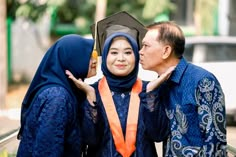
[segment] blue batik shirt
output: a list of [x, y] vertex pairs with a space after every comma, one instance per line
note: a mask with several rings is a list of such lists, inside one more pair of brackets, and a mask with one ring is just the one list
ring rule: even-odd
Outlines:
[[155, 106], [163, 103], [166, 107], [166, 112], [170, 122], [170, 128], [171, 132], [168, 138], [164, 143], [164, 156], [169, 157], [178, 156], [176, 157], [185, 156], [194, 156], [203, 157], [227, 156], [226, 151], [226, 130], [225, 107], [224, 95], [219, 82], [215, 76], [211, 73], [202, 68], [187, 62], [183, 57], [169, 79], [156, 90], [148, 93], [147, 97], [149, 106]]

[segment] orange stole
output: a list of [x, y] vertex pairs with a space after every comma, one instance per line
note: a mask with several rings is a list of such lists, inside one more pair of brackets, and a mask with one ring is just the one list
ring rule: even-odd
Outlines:
[[142, 88], [142, 81], [138, 78], [134, 85], [131, 92], [131, 96], [129, 106], [127, 123], [126, 130], [126, 139], [124, 139], [124, 137], [121, 126], [120, 122], [114, 103], [107, 81], [105, 77], [103, 77], [99, 82], [98, 88], [100, 93], [101, 97], [107, 116], [113, 138], [116, 148], [117, 151], [124, 157], [130, 157], [133, 152], [134, 152], [136, 148], [135, 145], [136, 141], [137, 127], [139, 110], [140, 102], [139, 93], [141, 92]]

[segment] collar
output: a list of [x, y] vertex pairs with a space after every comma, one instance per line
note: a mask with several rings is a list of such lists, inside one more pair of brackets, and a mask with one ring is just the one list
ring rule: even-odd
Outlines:
[[178, 84], [179, 84], [182, 77], [184, 73], [184, 72], [186, 69], [188, 65], [188, 64], [184, 57], [182, 57], [176, 67], [174, 71], [171, 76], [170, 81], [174, 82]]

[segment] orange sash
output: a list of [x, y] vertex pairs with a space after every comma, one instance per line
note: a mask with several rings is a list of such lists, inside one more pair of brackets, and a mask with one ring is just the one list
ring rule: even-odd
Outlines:
[[99, 82], [98, 88], [100, 93], [103, 104], [107, 115], [110, 128], [116, 148], [117, 151], [124, 157], [130, 157], [133, 152], [134, 152], [136, 148], [135, 146], [136, 140], [137, 128], [139, 109], [140, 104], [139, 93], [141, 92], [142, 88], [142, 81], [138, 78], [134, 85], [131, 92], [131, 96], [129, 106], [127, 123], [126, 132], [126, 139], [124, 139], [124, 137], [121, 126], [120, 122], [114, 103], [107, 81], [105, 77], [103, 77]]

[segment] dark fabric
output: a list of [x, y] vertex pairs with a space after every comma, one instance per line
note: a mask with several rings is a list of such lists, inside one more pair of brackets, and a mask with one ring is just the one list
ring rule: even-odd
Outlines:
[[[137, 79], [138, 72], [139, 68], [139, 59], [138, 46], [136, 41], [130, 36], [125, 33], [117, 32], [119, 33], [115, 33], [106, 39], [103, 51], [102, 60], [102, 64], [101, 66], [103, 74], [106, 78], [109, 86], [111, 90], [116, 91], [130, 91], [133, 85]], [[131, 45], [135, 55], [135, 67], [134, 69], [129, 75], [121, 77], [116, 76], [111, 73], [108, 69], [106, 63], [107, 56], [109, 51], [109, 49], [114, 38], [120, 36], [125, 37]]]
[[[133, 38], [128, 35], [124, 33], [115, 33], [109, 37], [105, 42], [102, 59], [102, 69], [103, 73], [107, 79], [110, 88], [112, 93], [113, 99], [123, 132], [124, 134], [126, 131], [126, 125], [130, 100], [130, 94], [132, 87], [137, 79], [138, 71], [139, 56], [137, 43]], [[169, 126], [168, 119], [165, 113], [164, 107], [160, 105], [161, 106], [156, 107], [155, 117], [156, 119], [151, 124], [149, 119], [145, 119], [146, 114], [150, 114], [149, 110], [146, 109], [146, 100], [145, 96], [140, 98], [141, 100], [140, 105], [138, 121], [138, 128], [136, 140], [136, 149], [131, 157], [157, 157], [157, 154], [155, 146], [154, 141], [160, 141], [164, 140], [169, 132], [168, 129]], [[99, 93], [98, 86], [98, 81], [92, 85], [94, 86], [96, 93], [97, 113], [96, 124], [94, 128], [90, 127], [89, 135], [88, 139], [95, 139], [90, 144], [87, 149], [87, 157], [122, 157], [116, 150], [113, 138], [111, 133], [110, 128], [104, 106]], [[135, 68], [128, 76], [122, 77], [118, 77], [111, 74], [108, 70], [106, 64], [106, 60], [109, 48], [111, 44], [113, 38], [118, 36], [123, 36], [127, 38], [133, 49], [135, 56]], [[145, 95], [147, 82], [143, 82], [142, 93], [144, 93], [140, 95]], [[91, 111], [90, 113], [90, 120], [94, 120]], [[87, 124], [86, 120], [83, 124]], [[82, 105], [86, 107], [88, 105]]]
[[99, 55], [103, 55], [103, 48], [105, 41], [111, 34], [119, 32], [123, 32], [132, 36], [138, 44], [139, 49], [141, 49], [142, 45], [142, 40], [145, 35], [147, 31], [143, 25], [142, 23], [141, 23], [136, 19], [128, 13], [124, 11], [121, 11], [105, 18], [92, 25], [91, 28], [93, 38], [96, 38], [96, 50], [98, 51]]
[[[85, 99], [85, 94], [79, 91], [76, 87], [72, 81], [65, 75], [65, 70], [69, 70], [73, 73], [75, 77], [83, 79], [87, 76], [89, 63], [93, 47], [94, 40], [90, 39], [86, 39], [78, 35], [71, 34], [73, 35], [67, 35], [61, 38], [52, 45], [48, 50], [42, 60], [30, 85], [28, 90], [22, 103], [21, 114], [21, 126], [18, 138], [20, 138], [22, 143], [26, 142], [24, 135], [27, 134], [27, 128], [39, 127], [41, 125], [32, 125], [29, 121], [33, 111], [39, 112], [35, 116], [37, 119], [41, 116], [49, 114], [50, 115], [51, 111], [46, 109], [47, 103], [50, 108], [50, 104], [56, 106], [56, 105], [66, 107], [67, 105], [71, 105], [72, 110], [61, 111], [61, 112], [66, 112], [65, 119], [56, 118], [55, 120], [58, 124], [60, 120], [63, 125], [65, 123], [62, 128], [58, 128], [54, 125], [49, 127], [52, 129], [58, 129], [67, 132], [68, 125], [74, 125], [77, 120], [78, 116], [77, 109], [79, 104]], [[64, 93], [58, 93], [58, 95], [53, 97], [48, 97], [54, 94], [50, 92], [57, 92], [54, 90], [49, 90], [47, 94], [41, 94], [53, 87], [62, 88], [67, 92], [64, 92], [65, 95], [69, 95], [65, 101], [59, 101], [61, 96], [62, 98]], [[34, 133], [39, 133], [43, 132], [49, 128], [37, 128]], [[36, 143], [37, 134], [34, 134], [29, 142]], [[45, 151], [53, 147], [54, 143], [53, 142], [48, 145], [52, 147], [46, 148], [48, 144], [45, 143]], [[42, 138], [48, 139], [47, 138], [52, 132], [47, 133], [49, 134], [43, 134]], [[39, 98], [39, 94], [46, 95]], [[65, 142], [62, 146], [67, 147]], [[59, 154], [55, 156], [61, 156], [64, 154]], [[19, 156], [24, 156], [24, 154], [19, 154]], [[57, 116], [60, 116], [59, 111]], [[43, 99], [48, 96], [46, 100]], [[67, 119], [70, 117], [72, 120]], [[64, 113], [61, 113], [62, 117]], [[70, 123], [73, 121], [74, 124]], [[54, 126], [56, 128], [51, 128]]]
[[37, 94], [30, 107], [25, 120], [25, 124], [24, 128], [22, 132], [21, 139], [17, 153], [17, 157], [79, 157], [81, 153], [82, 141], [81, 129], [80, 129], [77, 116], [78, 105], [72, 98], [70, 94], [65, 88], [57, 86], [59, 87], [50, 87]]
[[[168, 119], [165, 113], [165, 106], [161, 105], [155, 107], [155, 112], [151, 112], [147, 109], [146, 104], [146, 90], [145, 92], [147, 82], [143, 82], [143, 91], [140, 95], [141, 102], [139, 112], [138, 124], [138, 128], [136, 140], [136, 149], [131, 157], [158, 157], [156, 150], [154, 141], [158, 142], [162, 141], [166, 139], [169, 132], [169, 126]], [[86, 157], [122, 157], [116, 150], [113, 138], [110, 129], [106, 113], [100, 96], [98, 92], [96, 92], [97, 98], [98, 119], [97, 124], [96, 130], [89, 130], [90, 135], [89, 138], [95, 140], [88, 147]], [[124, 134], [126, 128], [127, 116], [129, 104], [130, 96], [130, 92], [112, 92], [112, 94], [115, 105], [121, 124], [122, 129]], [[98, 83], [95, 83], [94, 86], [96, 91], [98, 91]], [[149, 119], [149, 114], [152, 114], [152, 117], [156, 117], [153, 120]]]
[[73, 88], [77, 87], [71, 87], [66, 75], [65, 74], [65, 70], [68, 68], [77, 79], [79, 77], [83, 79], [87, 76], [89, 62], [92, 50], [93, 43], [93, 39], [85, 39], [77, 35], [68, 35], [61, 38], [52, 46], [48, 50], [42, 60], [30, 85], [22, 104], [24, 108], [27, 108], [31, 102], [34, 95], [39, 89], [43, 87], [50, 86], [53, 84], [61, 85], [65, 88], [73, 95]]
[[160, 105], [161, 104], [165, 105], [168, 117], [171, 125], [170, 130], [171, 132], [167, 140], [165, 141], [163, 155], [167, 157], [178, 156], [197, 156], [214, 157], [219, 156], [223, 157], [227, 156], [226, 125], [225, 104], [223, 91], [217, 78], [210, 72], [200, 67], [187, 62], [183, 57], [181, 59], [170, 78], [153, 93], [149, 93], [148, 100], [150, 106]]

